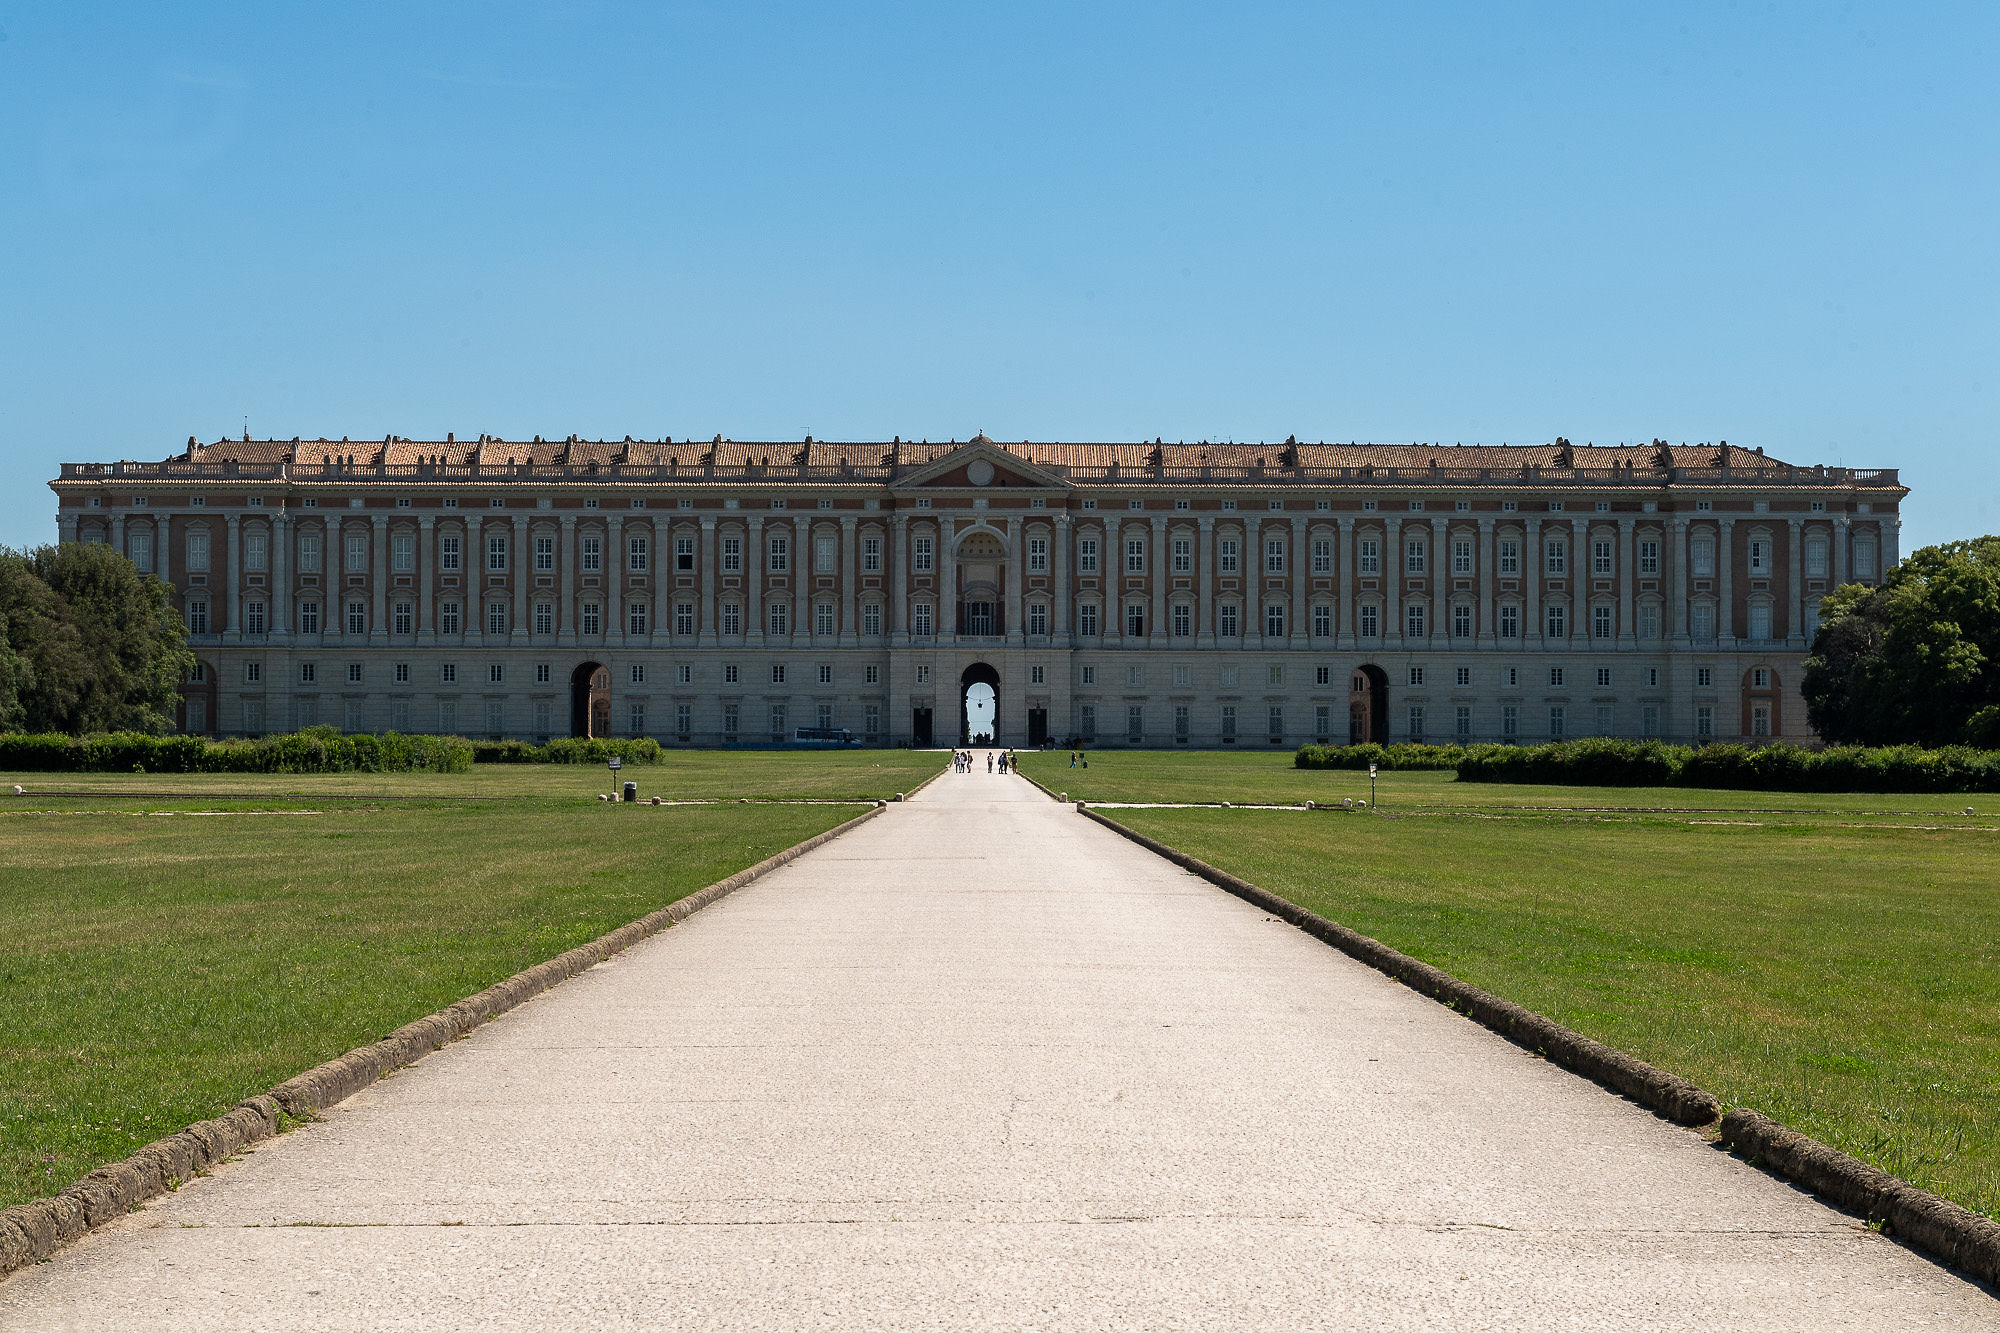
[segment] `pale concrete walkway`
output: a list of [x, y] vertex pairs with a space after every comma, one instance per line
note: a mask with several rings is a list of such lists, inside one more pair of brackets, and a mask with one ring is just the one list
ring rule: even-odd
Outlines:
[[1631, 1105], [1525, 1053], [981, 765], [834, 843], [204, 1179], [0, 1286], [0, 1326], [10, 1329], [749, 1328], [1517, 1328], [2000, 1328], [2000, 1302]]

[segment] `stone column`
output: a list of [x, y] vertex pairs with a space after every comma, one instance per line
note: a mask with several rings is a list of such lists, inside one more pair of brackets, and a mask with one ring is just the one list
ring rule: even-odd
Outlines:
[[1788, 524], [1788, 590], [1785, 613], [1786, 619], [1785, 636], [1792, 647], [1799, 647], [1804, 645], [1804, 591], [1802, 549], [1803, 523], [1799, 517], [1791, 517]]
[[1688, 643], [1690, 632], [1688, 571], [1689, 527], [1687, 518], [1676, 515], [1669, 520], [1667, 548], [1672, 568], [1668, 606], [1669, 620], [1667, 631], [1671, 640], [1681, 644]]
[[1149, 583], [1152, 591], [1149, 636], [1152, 647], [1165, 647], [1168, 642], [1168, 594], [1171, 583], [1171, 555], [1169, 547], [1168, 520], [1163, 516], [1156, 516], [1151, 521], [1151, 561], [1149, 565]]
[[793, 613], [792, 618], [792, 638], [795, 646], [809, 645], [812, 627], [809, 622], [811, 614], [811, 596], [815, 567], [812, 547], [815, 535], [812, 520], [800, 519], [793, 523], [794, 541], [796, 557], [792, 590]]
[[745, 588], [746, 644], [762, 647], [764, 641], [764, 609], [763, 605], [765, 558], [764, 550], [763, 519], [759, 514], [748, 517], [745, 545], [744, 584]]
[[674, 523], [670, 518], [655, 521], [654, 552], [651, 569], [654, 604], [650, 629], [654, 646], [673, 643], [672, 611], [676, 594], [676, 561], [673, 550], [676, 533]]
[[1479, 642], [1484, 648], [1493, 649], [1497, 643], [1495, 596], [1497, 573], [1497, 525], [1493, 517], [1480, 517], [1478, 521], [1478, 538], [1475, 550], [1475, 575], [1478, 592]]
[[1338, 601], [1335, 608], [1336, 626], [1335, 646], [1338, 650], [1351, 651], [1356, 647], [1358, 629], [1355, 608], [1355, 544], [1354, 519], [1350, 514], [1338, 517], [1338, 534], [1336, 556], [1338, 575]]
[[888, 629], [892, 643], [907, 643], [909, 634], [908, 605], [910, 560], [908, 550], [910, 539], [906, 514], [899, 511], [892, 513], [890, 521], [891, 532], [888, 548], [885, 573], [892, 593], [892, 622]]
[[272, 517], [271, 554], [271, 573], [272, 603], [270, 628], [273, 633], [289, 639], [293, 630], [291, 605], [292, 597], [292, 584], [291, 580], [293, 525], [289, 523], [286, 511], [281, 508]]
[[388, 523], [383, 514], [375, 513], [368, 517], [371, 533], [370, 580], [373, 591], [370, 639], [380, 642], [386, 641], [389, 633], [389, 614], [388, 597], [391, 578], [388, 544], [389, 540]]
[[1073, 539], [1071, 516], [1067, 510], [1055, 513], [1052, 536], [1051, 568], [1054, 595], [1052, 601], [1052, 641], [1059, 647], [1069, 647], [1073, 641], [1070, 562], [1070, 546]]
[[1215, 611], [1215, 547], [1214, 518], [1210, 515], [1201, 515], [1198, 520], [1199, 535], [1195, 570], [1197, 633], [1199, 647], [1213, 649], [1216, 644]]
[[841, 587], [838, 631], [840, 645], [850, 647], [858, 643], [858, 519], [852, 515], [840, 518], [840, 542], [841, 556], [840, 579]]
[[1310, 616], [1310, 593], [1312, 577], [1308, 520], [1303, 514], [1292, 517], [1292, 532], [1289, 571], [1293, 593], [1290, 638], [1291, 646], [1297, 649], [1309, 648]]
[[231, 641], [241, 641], [241, 593], [243, 581], [242, 546], [239, 515], [230, 514], [225, 517], [226, 541], [227, 580], [225, 635]]
[[1719, 517], [1717, 523], [1718, 562], [1716, 576], [1718, 604], [1718, 640], [1724, 646], [1733, 646], [1735, 639], [1735, 592], [1733, 568], [1733, 547], [1732, 518]]
[[[413, 578], [416, 585], [418, 598], [417, 642], [421, 645], [429, 645], [435, 641], [434, 608], [433, 603], [436, 562], [434, 552], [434, 516], [427, 514], [419, 515]], [[275, 539], [273, 545], [275, 551], [278, 545]]]
[[[1259, 518], [1252, 515], [1244, 518], [1243, 582], [1244, 586], [1244, 619], [1242, 643], [1244, 647], [1263, 647], [1264, 618], [1263, 599], [1264, 559]], [[1253, 718], [1240, 718], [1238, 723], [1253, 722]]]
[[716, 520], [713, 515], [703, 514], [700, 519], [700, 533], [697, 557], [699, 568], [699, 594], [697, 606], [697, 644], [702, 647], [711, 647], [717, 643], [719, 619], [716, 576], [718, 561], [718, 537]]
[[345, 529], [341, 518], [333, 518], [325, 524], [325, 545], [326, 593], [322, 601], [322, 635], [340, 636], [345, 629], [346, 576], [348, 572], [345, 562]]
[[1636, 522], [1631, 516], [1618, 519], [1619, 541], [1615, 576], [1618, 590], [1618, 636], [1621, 646], [1628, 648], [1636, 647], [1635, 599], [1638, 578], [1635, 551], [1635, 534]]
[[1880, 562], [1879, 575], [1885, 580], [1889, 572], [1899, 563], [1900, 523], [1899, 515], [1884, 515], [1880, 521]]
[[1010, 585], [1007, 598], [1008, 622], [1004, 627], [1008, 643], [1025, 644], [1028, 628], [1026, 617], [1026, 547], [1028, 536], [1027, 520], [1017, 515], [1011, 522], [1009, 572]]
[[1845, 514], [1839, 514], [1834, 517], [1831, 533], [1833, 584], [1838, 586], [1849, 581], [1849, 560], [1850, 518]]
[[607, 622], [605, 626], [607, 645], [624, 645], [624, 628], [625, 555], [623, 547], [622, 516], [614, 513], [607, 517], [605, 566], [606, 602]]
[[1383, 627], [1384, 648], [1404, 648], [1402, 596], [1405, 565], [1400, 518], [1389, 517], [1385, 519], [1383, 586], [1385, 590], [1385, 623]]
[[[122, 555], [129, 555], [125, 542], [125, 515], [121, 512], [114, 512], [110, 524], [110, 544], [112, 549]], [[169, 554], [165, 540], [158, 535], [159, 525], [155, 524], [154, 570], [163, 576], [171, 569], [168, 564]]]
[[1541, 593], [1544, 576], [1545, 560], [1541, 547], [1540, 518], [1524, 517], [1523, 558], [1522, 579], [1525, 595], [1523, 615], [1526, 622], [1522, 627], [1522, 644], [1540, 645], [1543, 639], [1543, 623], [1541, 613]]
[[79, 515], [67, 509], [59, 509], [58, 515], [59, 543], [66, 544], [74, 544], [78, 539]]
[[1430, 617], [1427, 626], [1433, 648], [1450, 646], [1448, 619], [1452, 605], [1449, 521], [1446, 517], [1439, 516], [1431, 518], [1431, 558], [1428, 567], [1431, 573], [1427, 586], [1432, 590]]
[[[937, 627], [941, 639], [945, 642], [954, 642], [957, 634], [959, 597], [955, 548], [955, 520], [950, 516], [941, 514], [938, 518], [938, 536], [939, 623]], [[941, 685], [940, 697], [945, 693]]]

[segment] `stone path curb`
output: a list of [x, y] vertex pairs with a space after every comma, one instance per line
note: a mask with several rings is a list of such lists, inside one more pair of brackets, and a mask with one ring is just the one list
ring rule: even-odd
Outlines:
[[195, 1177], [199, 1172], [280, 1131], [282, 1115], [303, 1118], [338, 1103], [391, 1071], [413, 1062], [561, 982], [675, 924], [742, 887], [881, 814], [886, 803], [874, 802], [871, 809], [648, 915], [506, 979], [485, 990], [398, 1029], [377, 1042], [350, 1051], [244, 1101], [220, 1117], [204, 1121], [143, 1147], [126, 1160], [97, 1168], [56, 1195], [0, 1210], [0, 1278], [46, 1257], [88, 1231]]
[[1605, 1084], [1681, 1126], [1699, 1126], [1715, 1121], [1721, 1109], [1718, 1099], [1689, 1082], [1586, 1037], [1317, 914], [1091, 810], [1082, 809], [1085, 816], [1411, 987], [1460, 1011], [1512, 1041], [1563, 1066]]
[[1730, 1149], [1845, 1209], [1882, 1224], [1887, 1232], [1909, 1246], [1989, 1283], [2000, 1283], [2000, 1224], [1879, 1170], [1751, 1110], [1731, 1110], [1721, 1121], [1721, 1142]]
[[[1691, 1127], [1713, 1123], [1721, 1109], [1719, 1100], [1696, 1085], [1584, 1036], [1316, 914], [1079, 804], [1082, 814], [1357, 959], [1458, 1010], [1510, 1040], [1569, 1069], [1611, 1087], [1678, 1124]], [[1915, 1250], [1985, 1282], [2000, 1283], [2000, 1224], [1853, 1158], [1747, 1108], [1730, 1111], [1720, 1122], [1720, 1144], [1837, 1206], [1882, 1224], [1888, 1233]]]

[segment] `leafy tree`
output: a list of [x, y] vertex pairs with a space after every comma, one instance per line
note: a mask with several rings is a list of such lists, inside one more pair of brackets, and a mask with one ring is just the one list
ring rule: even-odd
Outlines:
[[1880, 587], [1844, 586], [1823, 601], [1819, 626], [1801, 685], [1813, 728], [1830, 742], [2000, 745], [2000, 535], [1919, 549], [1891, 573]]
[[[126, 730], [156, 733], [172, 729], [179, 686], [193, 666], [182, 622], [172, 606], [169, 586], [140, 574], [129, 560], [104, 546], [72, 543], [25, 552], [0, 551], [0, 623], [4, 623], [5, 655], [0, 657], [0, 726], [80, 734]], [[6, 711], [6, 677], [13, 672], [14, 713]]]

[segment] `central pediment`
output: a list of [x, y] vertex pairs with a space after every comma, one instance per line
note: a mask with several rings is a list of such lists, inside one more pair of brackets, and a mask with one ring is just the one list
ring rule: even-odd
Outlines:
[[985, 436], [980, 435], [927, 464], [906, 474], [894, 483], [895, 490], [948, 489], [1067, 488], [1069, 483]]

